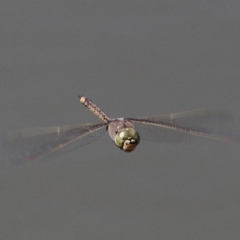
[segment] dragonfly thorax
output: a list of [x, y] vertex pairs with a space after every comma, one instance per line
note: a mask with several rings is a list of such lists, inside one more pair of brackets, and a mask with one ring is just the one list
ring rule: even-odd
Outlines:
[[109, 134], [112, 140], [114, 141], [115, 145], [124, 151], [128, 152], [133, 151], [140, 141], [140, 137], [137, 131], [135, 130], [134, 125], [131, 121], [124, 119], [116, 119], [109, 124], [108, 129]]

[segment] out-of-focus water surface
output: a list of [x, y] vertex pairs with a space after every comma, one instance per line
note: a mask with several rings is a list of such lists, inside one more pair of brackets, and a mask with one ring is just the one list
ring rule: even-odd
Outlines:
[[[238, 1], [219, 2], [167, 1], [33, 1], [2, 1], [1, 6], [1, 56], [0, 87], [1, 98], [0, 105], [1, 113], [0, 126], [2, 135], [10, 130], [33, 127], [65, 125], [100, 121], [79, 103], [78, 95], [84, 94], [94, 101], [112, 117], [135, 117], [162, 114], [200, 108], [210, 107], [227, 109], [235, 115], [236, 128], [240, 128], [240, 115], [239, 110], [240, 66], [240, 5]], [[184, 239], [239, 239], [240, 190], [240, 145], [204, 139], [196, 142], [173, 145], [141, 142], [137, 149], [131, 153], [125, 153], [116, 148], [111, 142], [109, 138], [105, 137], [97, 142], [60, 156], [19, 166], [11, 166], [2, 159], [0, 166], [0, 239]]]

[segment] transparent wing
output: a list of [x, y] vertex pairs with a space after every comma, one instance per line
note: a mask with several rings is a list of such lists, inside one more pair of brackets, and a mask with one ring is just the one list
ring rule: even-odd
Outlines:
[[233, 121], [232, 115], [225, 111], [216, 109], [199, 109], [201, 110], [196, 110], [172, 114], [149, 117], [145, 117], [136, 119], [131, 119], [134, 123], [136, 128], [139, 133], [142, 140], [160, 142], [173, 143], [177, 143], [186, 140], [190, 140], [196, 136], [205, 137], [214, 139], [218, 140], [231, 141], [239, 141], [240, 138], [239, 135], [230, 130], [230, 126]]
[[93, 142], [97, 140], [105, 134], [107, 123], [99, 123], [97, 124], [84, 124], [71, 126], [61, 127], [51, 127], [45, 128], [27, 129], [14, 131], [9, 133], [7, 137], [4, 141], [2, 148], [5, 158], [12, 163], [20, 163], [26, 161], [34, 160], [48, 155], [54, 153], [58, 150], [61, 150], [61, 153]]

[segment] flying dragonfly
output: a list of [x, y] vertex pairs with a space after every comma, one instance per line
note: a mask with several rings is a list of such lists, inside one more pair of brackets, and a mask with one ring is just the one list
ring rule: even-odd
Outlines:
[[222, 126], [232, 120], [232, 116], [223, 110], [205, 109], [195, 110], [172, 114], [149, 117], [133, 118], [111, 118], [88, 98], [84, 96], [79, 96], [80, 102], [103, 121], [99, 123], [89, 124], [80, 124], [71, 126], [57, 127], [35, 128], [19, 130], [10, 132], [4, 144], [4, 148], [5, 156], [10, 162], [15, 163], [35, 160], [53, 153], [71, 150], [93, 142], [99, 139], [107, 132], [116, 146], [125, 152], [132, 152], [137, 146], [141, 140], [166, 143], [177, 143], [193, 137], [203, 137], [232, 142], [239, 141], [239, 136], [231, 133], [222, 131]]

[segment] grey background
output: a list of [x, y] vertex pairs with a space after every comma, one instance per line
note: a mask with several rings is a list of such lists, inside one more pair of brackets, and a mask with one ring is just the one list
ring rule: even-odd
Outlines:
[[[234, 113], [238, 127], [240, 122], [239, 102], [240, 74], [240, 1], [62, 1], [28, 1], [3, 1], [0, 5], [1, 66], [0, 77], [1, 114], [0, 125], [2, 133], [15, 129], [31, 127], [66, 125], [89, 122], [98, 122], [97, 118], [80, 105], [77, 95], [84, 94], [94, 101], [112, 117], [130, 116], [134, 117], [161, 114], [206, 107], [225, 108]], [[187, 239], [240, 239], [240, 153], [239, 144], [230, 144], [203, 139], [198, 142], [175, 145], [141, 142], [139, 147], [130, 154], [122, 152], [113, 145], [110, 139], [106, 137], [95, 143], [81, 148], [62, 156], [45, 161], [37, 161], [16, 167], [2, 161], [0, 171], [0, 239]]]

